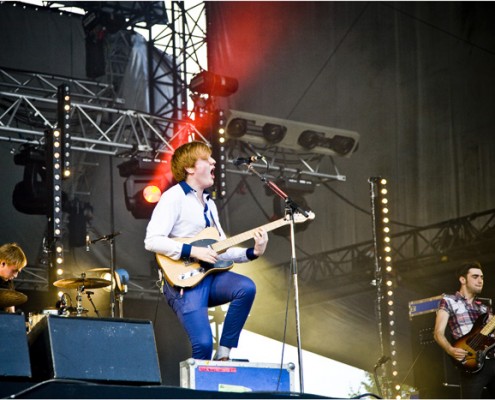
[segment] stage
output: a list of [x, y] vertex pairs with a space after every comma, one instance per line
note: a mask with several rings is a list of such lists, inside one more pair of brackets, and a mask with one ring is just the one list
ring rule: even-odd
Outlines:
[[84, 399], [89, 398], [98, 399], [123, 398], [146, 399], [156, 398], [173, 399], [218, 399], [223, 398], [230, 399], [234, 398], [243, 399], [261, 398], [265, 399], [288, 398], [328, 398], [321, 396], [291, 392], [248, 392], [244, 393], [197, 390], [177, 387], [157, 385], [148, 385], [144, 386], [136, 385], [112, 384], [99, 383], [71, 380], [50, 379], [42, 382], [35, 382], [27, 380], [21, 381], [6, 381], [0, 380], [0, 397], [4, 398], [49, 399]]
[[152, 322], [147, 320], [126, 319], [65, 317], [56, 315], [46, 315], [26, 334], [26, 323], [23, 314], [0, 314], [0, 337], [9, 338], [8, 345], [0, 345], [0, 398], [9, 398], [200, 398], [322, 398], [321, 396], [296, 393], [294, 383], [294, 365], [290, 363], [281, 365], [235, 361], [223, 362], [188, 359], [178, 364], [170, 358], [168, 362], [180, 368], [180, 379], [172, 385], [163, 379], [160, 367]]

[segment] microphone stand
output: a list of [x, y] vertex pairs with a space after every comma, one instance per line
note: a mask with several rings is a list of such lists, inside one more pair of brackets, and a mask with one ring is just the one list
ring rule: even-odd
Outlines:
[[294, 221], [294, 214], [296, 211], [308, 217], [309, 213], [298, 205], [283, 191], [273, 182], [269, 180], [255, 170], [251, 163], [246, 164], [247, 170], [258, 176], [263, 183], [274, 193], [285, 201], [285, 213], [290, 219], [290, 231], [291, 253], [291, 271], [293, 276], [294, 290], [296, 332], [298, 355], [299, 370], [300, 392], [304, 394], [303, 369], [302, 349], [301, 340], [299, 302], [297, 262], [295, 248]]
[[89, 243], [94, 244], [100, 241], [104, 240], [110, 242], [110, 272], [111, 276], [110, 295], [110, 301], [111, 317], [114, 318], [115, 316], [115, 288], [116, 284], [115, 279], [115, 257], [114, 238], [121, 233], [119, 232], [114, 232], [114, 233], [100, 237], [100, 238], [89, 241]]
[[378, 376], [377, 370], [391, 358], [388, 357], [383, 355], [377, 362], [374, 367], [373, 372], [376, 388], [377, 386], [378, 393], [381, 398], [383, 397], [382, 388], [382, 383], [379, 381]]

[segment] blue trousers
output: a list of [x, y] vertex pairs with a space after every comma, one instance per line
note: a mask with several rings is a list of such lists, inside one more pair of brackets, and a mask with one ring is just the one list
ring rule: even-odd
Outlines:
[[179, 288], [172, 287], [166, 281], [163, 287], [163, 292], [170, 306], [174, 311], [187, 334], [192, 346], [192, 358], [207, 360], [212, 358], [213, 348], [213, 340], [208, 313], [208, 308], [230, 303], [225, 319], [219, 344], [230, 348], [237, 347], [240, 335], [248, 316], [255, 298], [256, 290], [255, 283], [248, 277], [229, 271], [225, 271], [207, 275], [199, 284], [192, 288], [184, 289], [182, 295]]

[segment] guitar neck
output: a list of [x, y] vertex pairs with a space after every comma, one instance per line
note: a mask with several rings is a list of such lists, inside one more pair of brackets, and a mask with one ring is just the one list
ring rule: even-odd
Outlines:
[[485, 336], [487, 336], [492, 332], [495, 327], [495, 319], [493, 316], [488, 323], [481, 329], [480, 333]]
[[[254, 232], [260, 228], [256, 228], [234, 236], [219, 242], [214, 243], [211, 247], [218, 253], [222, 252], [229, 248], [253, 238]], [[261, 226], [261, 228], [268, 232], [276, 229], [285, 225], [289, 224], [291, 222], [283, 218]]]

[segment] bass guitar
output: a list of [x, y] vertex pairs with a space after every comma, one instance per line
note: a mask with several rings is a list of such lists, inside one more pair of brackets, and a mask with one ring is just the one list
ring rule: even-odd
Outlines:
[[[157, 261], [166, 279], [171, 285], [183, 288], [188, 288], [193, 287], [199, 283], [207, 275], [214, 272], [219, 272], [231, 269], [234, 263], [231, 261], [218, 261], [214, 264], [208, 263], [191, 258], [186, 260], [174, 260], [164, 255], [157, 253], [156, 256]], [[234, 236], [219, 242], [219, 234], [216, 228], [210, 226], [199, 233], [199, 234], [191, 238], [176, 238], [177, 241], [199, 247], [210, 247], [219, 254], [231, 247], [253, 238], [256, 228]], [[290, 224], [290, 219], [286, 217], [261, 226], [267, 232], [274, 230], [286, 225]], [[294, 223], [300, 223], [314, 219], [316, 215], [310, 211], [307, 217], [299, 213], [294, 213]]]
[[495, 337], [489, 336], [495, 328], [495, 318], [491, 318], [487, 324], [488, 314], [482, 314], [475, 322], [470, 332], [454, 342], [454, 347], [466, 350], [468, 353], [462, 361], [454, 360], [458, 365], [468, 373], [475, 373], [481, 370], [484, 364], [487, 352], [495, 346]]

